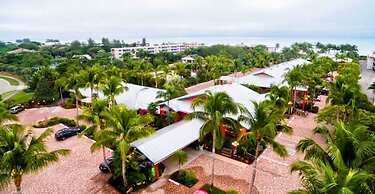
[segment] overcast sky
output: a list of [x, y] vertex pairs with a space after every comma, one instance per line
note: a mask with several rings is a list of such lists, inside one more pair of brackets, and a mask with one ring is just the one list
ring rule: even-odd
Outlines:
[[122, 39], [145, 37], [178, 37], [211, 36], [242, 36], [301, 37], [375, 37], [375, 0], [0, 0], [0, 40], [14, 40], [20, 38], [28, 37], [32, 39], [43, 40], [47, 38], [56, 38], [62, 40], [71, 40], [76, 39], [85, 40], [89, 37], [99, 39], [103, 36]]

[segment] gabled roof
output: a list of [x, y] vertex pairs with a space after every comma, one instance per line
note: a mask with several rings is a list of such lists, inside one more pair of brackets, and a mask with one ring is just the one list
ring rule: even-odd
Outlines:
[[[284, 85], [283, 80], [284, 82], [285, 75], [289, 70], [294, 68], [295, 66], [304, 64], [309, 63], [309, 61], [302, 59], [296, 59], [294, 60], [293, 60], [270, 66], [272, 67], [265, 68], [238, 79], [238, 83], [243, 84], [256, 85], [254, 86], [269, 88], [273, 85]], [[268, 75], [266, 76], [263, 75]]]
[[252, 101], [259, 102], [264, 100], [266, 95], [260, 94], [246, 87], [236, 83], [231, 83], [233, 84], [216, 85], [200, 91], [196, 92], [177, 98], [173, 99], [169, 101], [169, 106], [167, 102], [163, 103], [168, 106], [175, 111], [179, 111], [189, 113], [194, 111], [191, 106], [191, 102], [186, 101], [185, 99], [187, 99], [203, 95], [208, 91], [214, 92], [224, 92], [228, 94], [234, 101], [234, 102], [242, 104], [249, 110], [253, 109]]
[[[200, 128], [203, 124], [203, 121], [196, 119], [190, 120], [192, 121], [183, 120], [159, 130], [156, 133], [149, 137], [143, 138], [132, 143], [131, 145], [135, 147], [154, 163], [158, 163], [169, 157], [175, 152], [185, 147], [195, 141], [198, 140]], [[250, 112], [255, 111], [252, 102], [253, 101], [259, 102], [265, 100], [265, 95], [260, 94], [239, 84], [228, 84], [224, 85], [218, 85], [187, 95], [171, 100], [169, 103], [169, 107], [176, 111], [180, 111], [188, 113], [193, 112], [190, 100], [194, 97], [204, 95], [207, 91], [216, 92], [225, 92], [232, 97], [235, 102], [243, 104]], [[228, 115], [232, 117], [236, 117], [239, 115]], [[166, 101], [163, 105], [168, 105]]]
[[130, 144], [136, 148], [155, 164], [161, 162], [170, 156], [175, 152], [187, 146], [199, 138], [199, 132], [203, 122], [199, 120], [195, 119], [190, 121], [184, 120], [178, 122], [174, 124], [168, 126], [159, 130], [152, 135], [148, 137], [140, 139]]
[[[156, 88], [149, 87], [143, 86], [128, 83], [124, 85], [128, 87], [128, 90], [115, 97], [117, 103], [121, 104], [125, 104], [128, 108], [133, 109], [147, 109], [148, 105], [153, 102], [156, 102], [163, 99], [157, 98], [157, 96], [159, 91], [164, 91], [164, 90]], [[81, 94], [87, 97], [91, 98], [90, 93], [90, 89], [88, 88], [83, 88], [85, 89], [80, 89]], [[100, 91], [98, 96], [101, 98], [104, 98], [104, 94]], [[82, 100], [85, 101], [85, 99]]]

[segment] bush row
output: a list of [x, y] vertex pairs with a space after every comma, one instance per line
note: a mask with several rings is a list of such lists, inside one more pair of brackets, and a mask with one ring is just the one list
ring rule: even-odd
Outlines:
[[66, 118], [56, 117], [54, 117], [47, 120], [40, 121], [35, 125], [33, 125], [33, 127], [38, 128], [44, 128], [59, 124], [63, 124], [69, 127], [73, 127], [76, 126], [76, 122], [74, 120]]

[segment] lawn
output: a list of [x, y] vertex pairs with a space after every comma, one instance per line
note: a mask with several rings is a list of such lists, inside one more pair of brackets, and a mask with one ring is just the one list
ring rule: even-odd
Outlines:
[[0, 74], [0, 79], [2, 79], [8, 82], [9, 82], [10, 85], [14, 86], [18, 86], [19, 85], [19, 81], [13, 78], [5, 76], [1, 76]]
[[6, 100], [5, 99], [5, 104], [9, 105], [7, 106], [10, 107], [19, 104], [24, 104], [29, 102], [33, 97], [34, 93], [33, 92], [29, 92], [21, 91], [19, 92], [13, 96]]

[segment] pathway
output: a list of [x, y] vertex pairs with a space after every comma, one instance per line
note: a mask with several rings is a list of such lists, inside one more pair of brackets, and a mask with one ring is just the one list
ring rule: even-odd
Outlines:
[[26, 89], [26, 86], [24, 82], [14, 77], [9, 76], [1, 74], [0, 75], [4, 77], [8, 77], [18, 81], [19, 83], [20, 84], [16, 86], [12, 86], [7, 80], [3, 79], [0, 78], [0, 95], [2, 95], [6, 93], [5, 97], [2, 99], [5, 100], [9, 98], [18, 93], [18, 91], [20, 91]]

